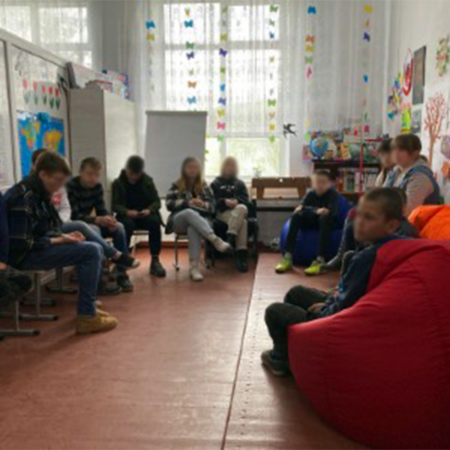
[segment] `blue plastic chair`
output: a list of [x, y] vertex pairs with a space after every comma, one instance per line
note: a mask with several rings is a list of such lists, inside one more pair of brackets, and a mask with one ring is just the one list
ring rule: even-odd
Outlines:
[[[319, 235], [318, 230], [305, 229], [307, 230], [300, 230], [297, 237], [293, 258], [294, 264], [309, 266], [317, 256], [318, 246], [318, 239]], [[327, 260], [333, 258], [337, 253], [342, 236], [345, 220], [349, 212], [353, 207], [345, 197], [340, 195], [338, 202], [338, 209], [337, 228], [331, 233], [330, 242], [327, 253], [325, 256]], [[280, 239], [280, 245], [282, 253], [284, 253], [286, 246], [287, 236], [291, 219], [289, 219], [283, 227]]]

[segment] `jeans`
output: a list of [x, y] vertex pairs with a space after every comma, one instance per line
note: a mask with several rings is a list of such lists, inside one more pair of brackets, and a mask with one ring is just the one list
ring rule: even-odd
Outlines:
[[160, 218], [156, 215], [150, 215], [146, 217], [133, 219], [126, 216], [118, 216], [117, 219], [125, 226], [127, 241], [127, 246], [130, 247], [131, 238], [136, 230], [141, 230], [148, 231], [148, 237], [150, 252], [151, 256], [159, 256], [161, 249], [161, 242], [162, 238]]
[[314, 289], [301, 286], [297, 286], [288, 291], [286, 295], [283, 303], [274, 303], [267, 308], [265, 314], [265, 321], [274, 344], [273, 352], [276, 358], [288, 360], [288, 330], [289, 326], [313, 320], [319, 317], [318, 314], [308, 312], [308, 310], [313, 304], [325, 302], [327, 295], [325, 292]]
[[72, 221], [63, 223], [62, 228], [63, 233], [81, 232], [85, 237], [87, 241], [92, 242], [99, 244], [102, 248], [105, 256], [109, 259], [113, 257], [117, 254], [117, 250], [105, 240], [102, 236], [98, 227], [94, 228], [85, 222], [81, 221]]
[[174, 215], [174, 231], [178, 234], [187, 234], [189, 242], [188, 246], [190, 261], [197, 263], [200, 261], [202, 240], [207, 238], [213, 234], [214, 232], [209, 222], [197, 212], [191, 209], [186, 209]]
[[128, 254], [129, 252], [126, 233], [125, 228], [123, 224], [119, 222], [114, 230], [110, 230], [109, 228], [105, 227], [99, 227], [96, 225], [89, 225], [92, 229], [104, 238], [112, 238], [114, 247], [116, 249], [120, 252], [124, 254]]
[[296, 213], [292, 216], [287, 238], [286, 247], [286, 252], [293, 254], [294, 252], [297, 235], [300, 229], [318, 229], [319, 231], [318, 256], [324, 257], [327, 252], [327, 248], [329, 243], [329, 237], [335, 225], [335, 219], [327, 215], [318, 215], [314, 212], [310, 210], [303, 210], [298, 213]]
[[242, 204], [238, 204], [235, 208], [226, 210], [217, 214], [217, 218], [228, 225], [228, 234], [232, 234], [236, 236], [236, 250], [246, 250], [248, 245], [248, 224], [247, 222], [248, 210], [246, 206]]
[[43, 250], [33, 250], [29, 252], [19, 269], [26, 270], [48, 270], [72, 266], [76, 266], [79, 282], [79, 294], [77, 312], [79, 316], [95, 316], [96, 312], [95, 304], [98, 285], [102, 272], [102, 263], [104, 254], [101, 246], [93, 242], [82, 242], [84, 243], [53, 245]]

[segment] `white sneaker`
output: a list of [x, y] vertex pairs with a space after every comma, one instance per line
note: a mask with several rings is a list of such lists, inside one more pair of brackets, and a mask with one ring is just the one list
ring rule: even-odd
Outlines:
[[190, 271], [190, 276], [193, 282], [199, 282], [203, 281], [204, 277], [200, 270], [199, 270], [198, 266], [191, 266]]
[[214, 234], [208, 239], [217, 251], [221, 253], [227, 253], [232, 251], [232, 247], [228, 243], [224, 241], [216, 235]]

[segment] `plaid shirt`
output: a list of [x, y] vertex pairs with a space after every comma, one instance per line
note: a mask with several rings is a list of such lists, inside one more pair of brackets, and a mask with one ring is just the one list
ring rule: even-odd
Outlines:
[[51, 244], [50, 239], [61, 235], [61, 221], [58, 214], [52, 205], [50, 196], [45, 192], [42, 184], [38, 178], [33, 175], [12, 187], [6, 194], [5, 198], [7, 206], [7, 210], [10, 242], [9, 255], [9, 263], [14, 267], [20, 267], [29, 252], [33, 250], [39, 251], [48, 248]]
[[[70, 203], [72, 210], [71, 219], [75, 221], [80, 220], [89, 223], [95, 223], [96, 216], [108, 216], [109, 214], [105, 204], [103, 187], [100, 183], [93, 188], [86, 188], [81, 184], [80, 177], [75, 177], [67, 184], [67, 190]], [[92, 216], [93, 211], [96, 215]]]

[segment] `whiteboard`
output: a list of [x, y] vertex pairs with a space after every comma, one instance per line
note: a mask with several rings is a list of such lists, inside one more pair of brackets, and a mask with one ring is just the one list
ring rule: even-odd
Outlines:
[[204, 168], [206, 137], [206, 130], [207, 112], [148, 111], [147, 116], [146, 146], [145, 150], [146, 170], [154, 179], [158, 190], [161, 196], [165, 197], [171, 185], [179, 178], [182, 161], [189, 156], [198, 158]]
[[12, 143], [11, 126], [11, 119], [9, 106], [7, 76], [5, 58], [5, 46], [4, 42], [0, 41], [0, 190], [3, 190], [11, 186], [14, 182], [14, 165], [13, 167], [14, 156]]

